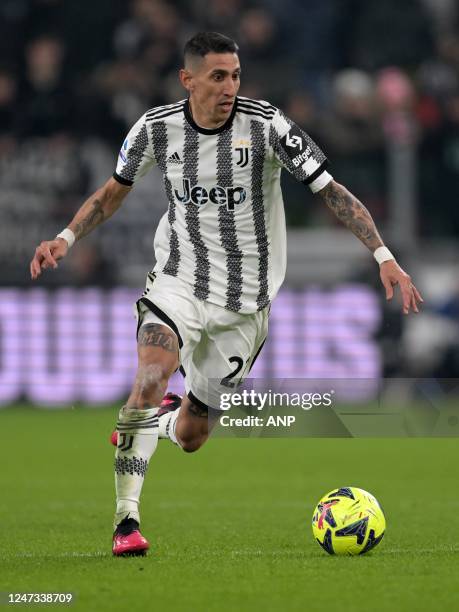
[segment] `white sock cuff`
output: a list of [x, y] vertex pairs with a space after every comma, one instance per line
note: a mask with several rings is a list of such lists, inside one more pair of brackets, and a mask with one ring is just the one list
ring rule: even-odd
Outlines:
[[119, 433], [140, 433], [148, 435], [156, 435], [158, 431], [158, 418], [157, 416], [158, 408], [154, 407], [145, 409], [129, 408], [127, 406], [123, 406], [120, 411], [119, 414], [116, 428]]
[[180, 446], [175, 433], [176, 423], [180, 409], [178, 409], [173, 412], [169, 421], [166, 427], [166, 433], [172, 442], [177, 445]]
[[139, 503], [138, 501], [124, 499], [117, 501], [116, 511], [114, 519], [114, 530], [117, 526], [123, 520], [128, 517], [134, 519], [140, 524]]

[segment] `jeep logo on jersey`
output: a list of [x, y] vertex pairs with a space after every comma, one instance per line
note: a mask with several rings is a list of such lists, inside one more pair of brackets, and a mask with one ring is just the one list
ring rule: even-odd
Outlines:
[[178, 201], [184, 204], [191, 202], [197, 206], [201, 206], [205, 204], [209, 201], [218, 206], [226, 205], [228, 210], [234, 210], [236, 205], [244, 203], [247, 197], [246, 189], [242, 187], [226, 187], [214, 186], [208, 191], [205, 187], [198, 185], [191, 186], [190, 179], [186, 178], [183, 181], [182, 194], [175, 188], [174, 193]]

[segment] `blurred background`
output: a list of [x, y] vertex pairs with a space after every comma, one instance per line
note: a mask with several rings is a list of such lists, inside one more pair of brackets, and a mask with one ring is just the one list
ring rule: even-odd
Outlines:
[[[73, 249], [70, 258], [32, 285], [27, 267], [37, 244], [64, 228], [84, 199], [113, 173], [120, 145], [132, 124], [149, 108], [185, 97], [177, 78], [184, 42], [198, 30], [217, 30], [237, 39], [243, 71], [241, 95], [264, 99], [276, 105], [312, 135], [329, 157], [333, 176], [355, 193], [371, 211], [386, 241], [426, 298], [422, 314], [401, 318], [399, 301], [387, 305], [379, 281], [377, 266], [364, 247], [327, 212], [322, 203], [288, 176], [282, 177], [289, 229], [287, 282], [273, 306], [269, 341], [256, 365], [254, 376], [323, 378], [412, 379], [459, 379], [459, 8], [456, 0], [259, 0], [255, 2], [238, 0], [97, 0], [2, 0], [0, 4], [0, 254], [2, 265], [0, 296], [0, 406], [25, 399], [39, 405], [62, 406], [80, 402], [93, 404], [123, 401], [129, 390], [136, 366], [133, 303], [142, 291], [147, 271], [153, 267], [153, 234], [167, 206], [159, 171], [151, 171], [130, 195], [121, 212]], [[180, 391], [182, 383], [176, 378], [172, 386]]]

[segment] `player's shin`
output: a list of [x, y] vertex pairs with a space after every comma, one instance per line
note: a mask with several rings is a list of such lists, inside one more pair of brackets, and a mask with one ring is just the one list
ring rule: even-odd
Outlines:
[[149, 461], [156, 448], [158, 440], [158, 419], [157, 415], [158, 407], [139, 409], [123, 406], [120, 411], [117, 425], [118, 441], [115, 459], [116, 507], [114, 522], [114, 528], [124, 519], [128, 517], [133, 519], [140, 523], [139, 506], [141, 492]]

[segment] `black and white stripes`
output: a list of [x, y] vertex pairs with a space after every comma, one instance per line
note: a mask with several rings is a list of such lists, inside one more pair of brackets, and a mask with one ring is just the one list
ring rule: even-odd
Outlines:
[[132, 185], [140, 168], [149, 143], [147, 129], [145, 124], [143, 124], [135, 137], [134, 142], [129, 147], [126, 152], [126, 163], [119, 173], [120, 178], [124, 180], [127, 185]]
[[231, 114], [224, 125], [203, 127], [196, 123], [189, 100], [150, 109], [132, 128], [120, 152], [115, 178], [124, 184], [132, 185], [156, 163], [163, 174], [165, 190], [169, 204], [167, 213], [160, 221], [155, 238], [156, 260], [155, 273], [172, 276], [189, 285], [197, 299], [216, 304], [234, 312], [251, 313], [266, 308], [278, 290], [284, 278], [286, 262], [286, 242], [285, 219], [280, 183], [280, 173], [283, 166], [303, 183], [311, 182], [326, 169], [326, 157], [310, 137], [267, 101], [238, 97]]
[[[238, 312], [241, 308], [241, 299], [243, 283], [242, 272], [242, 264], [243, 254], [238, 245], [238, 241], [234, 210], [230, 210], [225, 206], [220, 206], [218, 210], [218, 224], [220, 240], [226, 254], [227, 281], [226, 296], [226, 302], [225, 306], [230, 310]], [[232, 147], [232, 139], [233, 135], [232, 128], [219, 134], [217, 145], [217, 184], [224, 188], [233, 186]]]
[[[199, 208], [190, 202], [186, 208], [185, 216], [186, 226], [194, 251], [196, 260], [194, 274], [194, 293], [200, 300], [207, 300], [209, 293], [209, 280], [210, 266], [208, 249], [201, 235], [199, 215]], [[184, 118], [183, 176], [189, 179], [192, 185], [197, 184], [198, 180], [199, 140], [199, 135]]]
[[167, 175], [167, 166], [166, 159], [167, 155], [168, 139], [166, 123], [163, 121], [152, 122], [151, 129], [154, 153], [157, 163], [164, 176], [164, 185], [169, 204], [168, 215], [168, 220], [170, 229], [169, 248], [169, 258], [163, 270], [166, 273], [173, 276], [177, 276], [179, 268], [180, 260], [179, 239], [174, 224], [176, 217], [176, 204], [173, 195], [171, 183]]
[[164, 106], [154, 108], [146, 112], [146, 122], [155, 121], [168, 117], [174, 114], [183, 112], [184, 106], [184, 100], [176, 103]]
[[158, 417], [156, 413], [145, 416], [141, 410], [136, 410], [130, 412], [140, 413], [138, 414], [129, 414], [129, 418], [125, 417], [120, 417], [117, 422], [116, 430], [121, 434], [126, 433], [138, 433], [147, 430], [158, 428]]
[[265, 119], [269, 121], [273, 119], [277, 109], [273, 106], [267, 103], [256, 100], [252, 100], [247, 98], [239, 97], [237, 101], [237, 105], [238, 111], [248, 115], [253, 116], [259, 117]]

